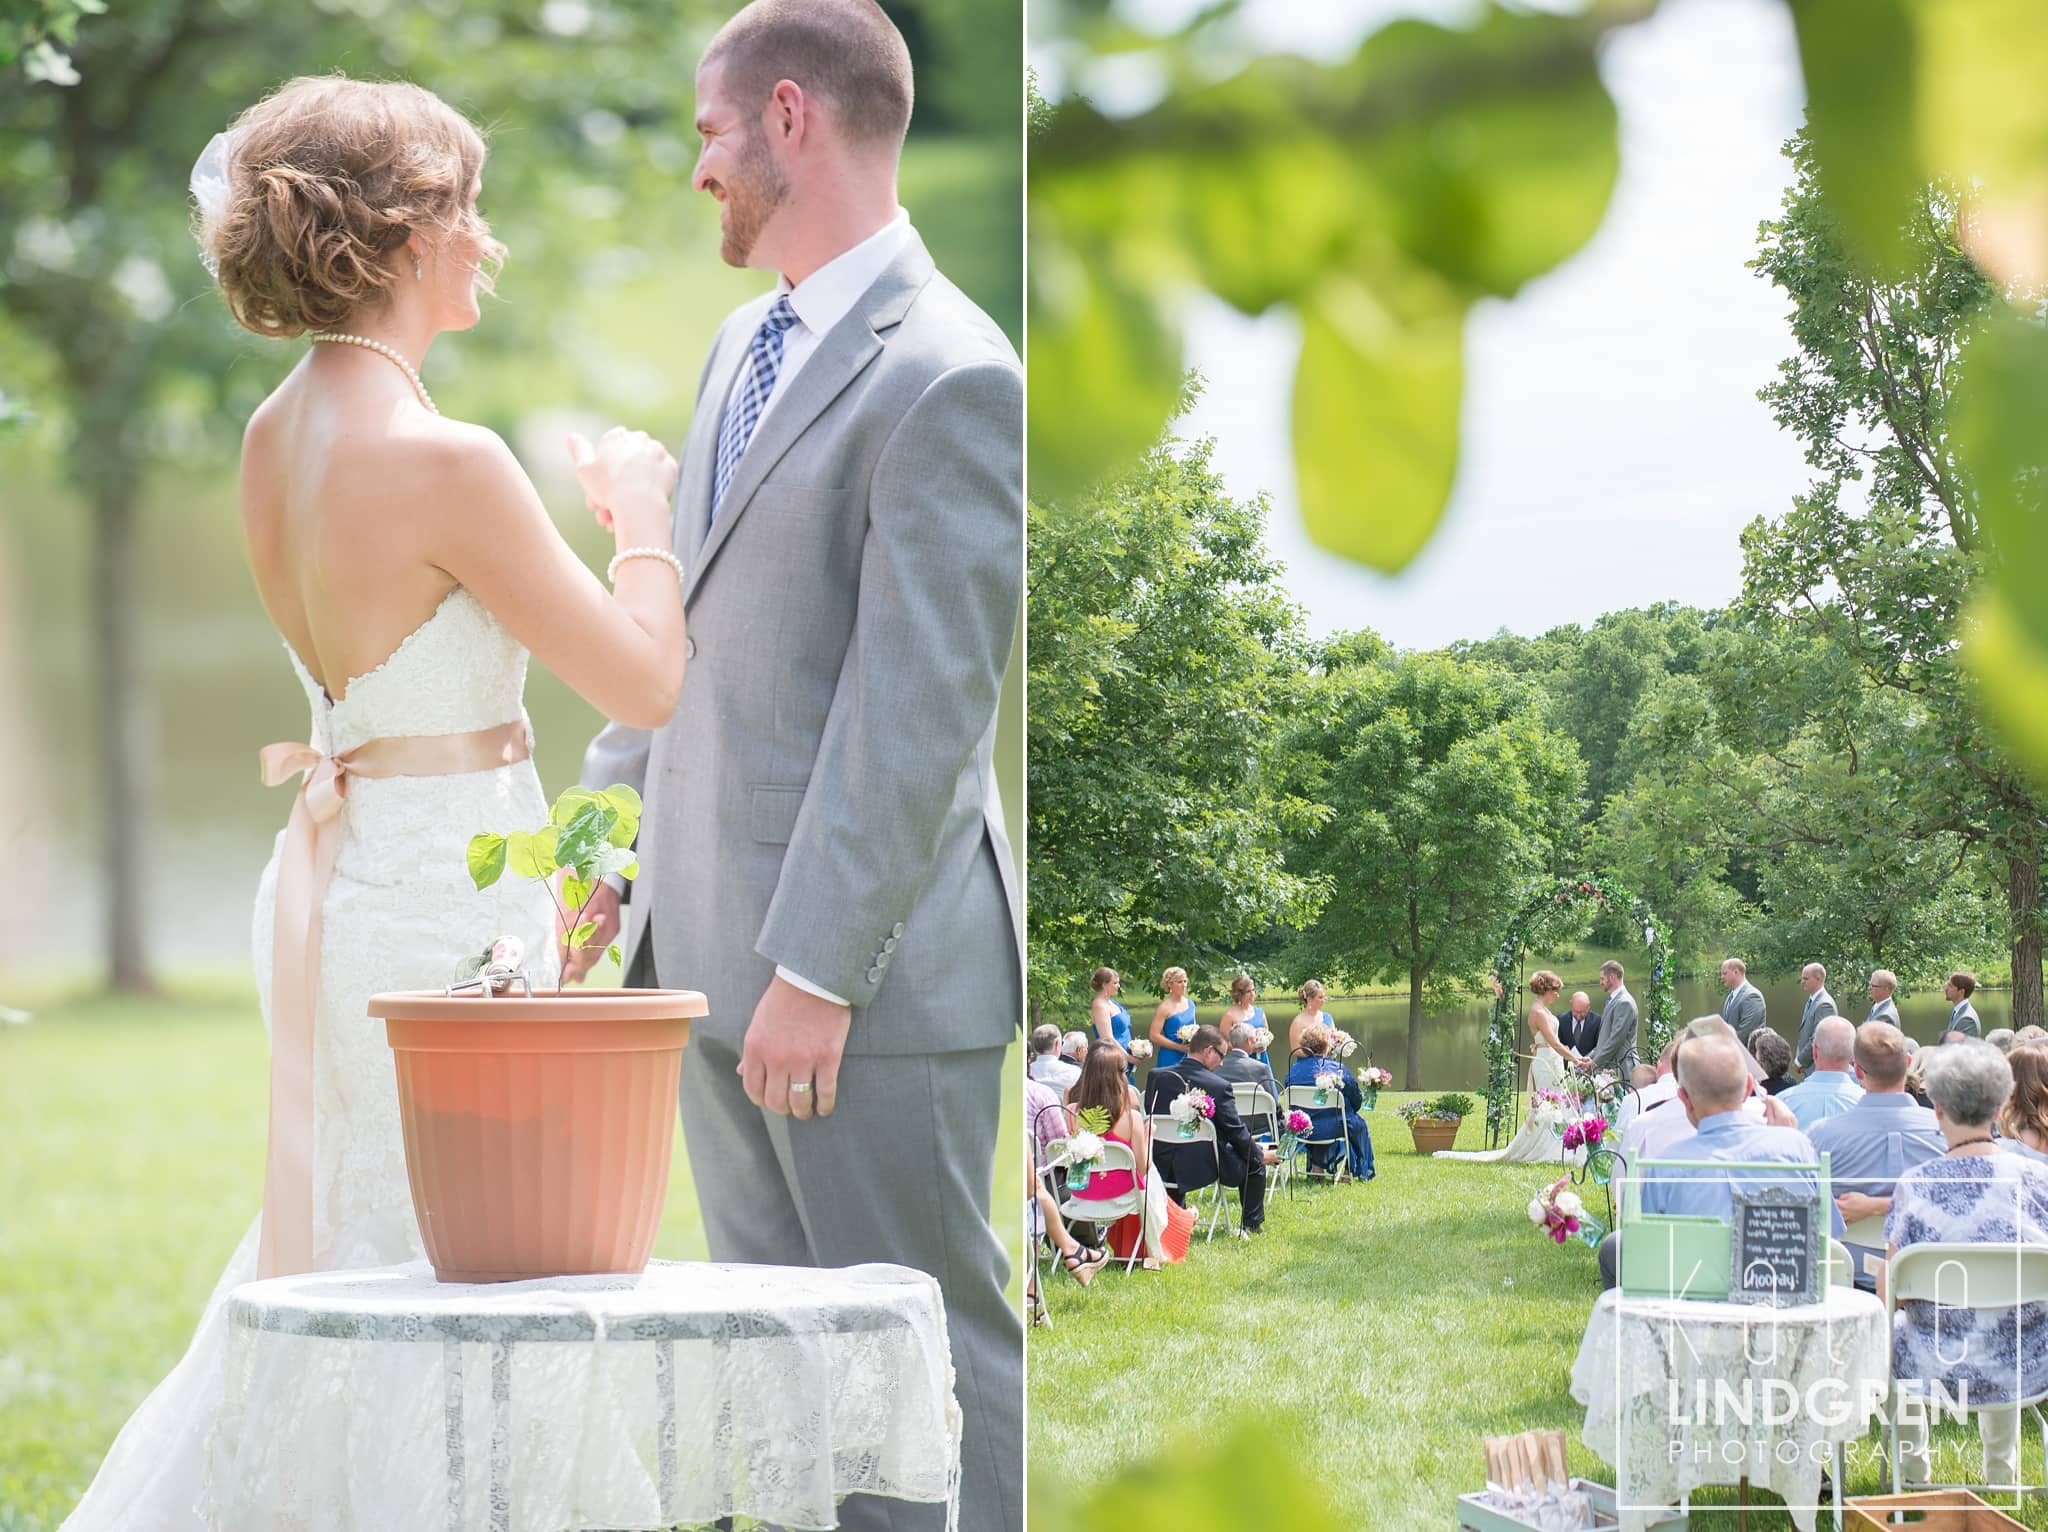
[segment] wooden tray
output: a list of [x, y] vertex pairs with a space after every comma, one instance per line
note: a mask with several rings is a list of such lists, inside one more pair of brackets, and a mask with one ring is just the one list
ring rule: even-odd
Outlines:
[[[2028, 1532], [2024, 1525], [1967, 1490], [1945, 1489], [1893, 1496], [1852, 1497], [1845, 1501], [1845, 1532], [1889, 1532], [1902, 1526], [1922, 1532]], [[1898, 1521], [1887, 1520], [1887, 1512], [1902, 1511], [1910, 1513]]]

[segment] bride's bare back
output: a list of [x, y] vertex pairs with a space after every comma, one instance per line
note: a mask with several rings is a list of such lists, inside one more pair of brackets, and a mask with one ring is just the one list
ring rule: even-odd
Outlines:
[[[251, 417], [243, 446], [241, 501], [246, 546], [262, 601], [273, 623], [332, 701], [343, 697], [350, 682], [382, 665], [459, 584], [476, 596], [520, 643], [607, 716], [641, 727], [658, 727], [671, 713], [682, 676], [683, 622], [672, 571], [655, 560], [621, 565], [617, 594], [608, 593], [559, 534], [520, 465], [495, 433], [429, 412], [390, 360], [355, 348], [317, 346]], [[619, 533], [667, 546], [666, 499], [643, 488], [613, 512], [633, 518]]]

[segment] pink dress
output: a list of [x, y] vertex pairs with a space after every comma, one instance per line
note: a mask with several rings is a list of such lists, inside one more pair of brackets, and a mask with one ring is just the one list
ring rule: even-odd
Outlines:
[[[1120, 1170], [1092, 1173], [1086, 1189], [1074, 1192], [1075, 1199], [1091, 1200], [1104, 1200], [1124, 1195], [1132, 1190], [1136, 1184], [1132, 1171]], [[1132, 1147], [1129, 1142], [1111, 1131], [1102, 1136], [1108, 1141]]]

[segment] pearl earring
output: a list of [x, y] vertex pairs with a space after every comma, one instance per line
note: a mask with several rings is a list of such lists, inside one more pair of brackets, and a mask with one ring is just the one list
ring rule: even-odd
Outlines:
[[415, 275], [416, 281], [423, 279], [423, 269], [421, 260], [416, 257], [415, 262]]

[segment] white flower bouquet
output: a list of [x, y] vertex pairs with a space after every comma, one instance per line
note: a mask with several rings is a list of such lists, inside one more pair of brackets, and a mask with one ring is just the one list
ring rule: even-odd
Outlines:
[[1215, 1109], [1214, 1102], [1207, 1092], [1197, 1089], [1190, 1089], [1175, 1099], [1169, 1109], [1181, 1137], [1192, 1138], [1202, 1122], [1213, 1118]]

